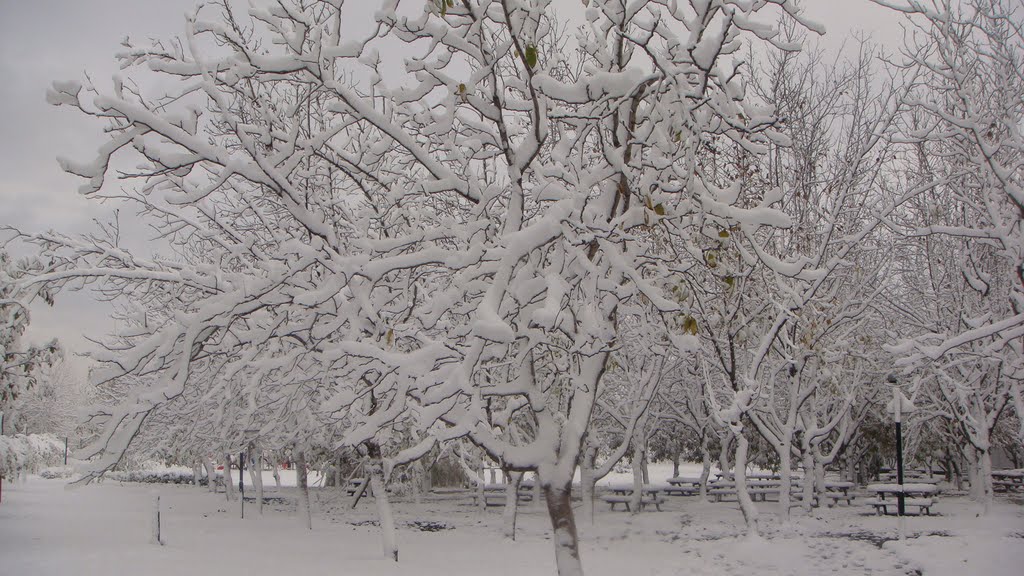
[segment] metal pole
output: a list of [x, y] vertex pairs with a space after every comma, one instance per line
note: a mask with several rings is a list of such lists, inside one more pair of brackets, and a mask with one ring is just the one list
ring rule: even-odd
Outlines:
[[64, 462], [65, 467], [67, 465], [68, 453], [68, 437], [66, 437], [65, 440], [64, 461]]
[[902, 429], [901, 422], [897, 421], [896, 426], [897, 456], [897, 479], [901, 490], [898, 495], [898, 515], [902, 517], [905, 513], [905, 496], [903, 492], [904, 477], [903, 460], [902, 435]]
[[902, 517], [905, 512], [905, 497], [903, 492], [904, 476], [903, 466], [902, 429], [901, 423], [902, 409], [902, 401], [901, 394], [898, 388], [894, 388], [894, 402], [893, 406], [896, 431], [897, 463], [897, 481], [900, 487], [900, 491], [897, 496], [898, 502], [898, 516]]
[[246, 452], [239, 452], [239, 501], [242, 502], [242, 518], [246, 519], [246, 487], [245, 482], [246, 456]]

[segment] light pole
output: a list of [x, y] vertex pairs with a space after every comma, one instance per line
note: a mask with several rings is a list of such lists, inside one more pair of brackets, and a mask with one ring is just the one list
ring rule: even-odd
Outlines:
[[905, 496], [903, 491], [904, 479], [903, 445], [902, 434], [902, 414], [915, 410], [913, 403], [902, 393], [897, 384], [897, 378], [894, 374], [890, 374], [886, 381], [893, 386], [893, 399], [887, 408], [893, 413], [895, 426], [897, 461], [897, 482], [900, 487], [900, 491], [897, 495], [898, 503], [898, 516], [903, 517], [905, 513]]

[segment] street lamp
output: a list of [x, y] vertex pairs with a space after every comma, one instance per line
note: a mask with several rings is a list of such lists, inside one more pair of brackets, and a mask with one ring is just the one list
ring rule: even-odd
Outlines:
[[903, 413], [908, 413], [917, 409], [914, 405], [902, 392], [897, 385], [897, 378], [894, 374], [890, 374], [886, 381], [893, 386], [893, 400], [887, 405], [887, 410], [893, 413], [896, 433], [897, 465], [897, 481], [900, 486], [900, 491], [898, 495], [898, 514], [901, 518], [905, 513], [905, 497], [903, 492], [904, 476], [902, 430], [901, 422]]

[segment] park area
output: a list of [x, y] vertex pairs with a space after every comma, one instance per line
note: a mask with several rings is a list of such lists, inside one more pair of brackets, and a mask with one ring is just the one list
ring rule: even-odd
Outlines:
[[1024, 2], [1010, 0], [43, 0], [0, 3], [0, 355], [0, 575], [245, 574], [679, 576], [1024, 575]]
[[[396, 563], [381, 556], [376, 512], [368, 497], [350, 509], [351, 495], [334, 487], [310, 488], [314, 528], [305, 531], [298, 517], [294, 471], [281, 470], [282, 488], [267, 486], [262, 516], [247, 490], [245, 519], [240, 518], [239, 504], [201, 486], [108, 481], [78, 488], [67, 488], [66, 480], [31, 477], [23, 482], [5, 484], [0, 511], [0, 554], [4, 574], [33, 575], [92, 574], [108, 576], [127, 574], [237, 573], [252, 576], [286, 573], [326, 573], [364, 575], [526, 575], [555, 573], [548, 516], [531, 502], [521, 502], [515, 542], [503, 536], [503, 507], [475, 505], [474, 490], [439, 490], [422, 494], [419, 502], [396, 496], [394, 504], [401, 559]], [[978, 505], [954, 491], [939, 496], [930, 514], [906, 517], [905, 539], [899, 540], [898, 517], [881, 515], [857, 500], [870, 496], [862, 488], [854, 488], [852, 502], [816, 508], [809, 514], [795, 512], [789, 524], [776, 522], [776, 502], [761, 503], [762, 536], [749, 538], [735, 500], [664, 494], [660, 512], [649, 506], [640, 514], [612, 510], [599, 499], [593, 522], [580, 523], [582, 555], [586, 572], [597, 576], [642, 575], [928, 575], [1016, 576], [1024, 562], [1024, 493], [1011, 491], [996, 498], [989, 516], [978, 516]], [[160, 494], [163, 546], [151, 542], [153, 497]], [[628, 474], [612, 473], [598, 485], [604, 495], [631, 481]], [[671, 474], [670, 466], [651, 465], [652, 477]], [[683, 466], [683, 474], [700, 473], [700, 468]]]

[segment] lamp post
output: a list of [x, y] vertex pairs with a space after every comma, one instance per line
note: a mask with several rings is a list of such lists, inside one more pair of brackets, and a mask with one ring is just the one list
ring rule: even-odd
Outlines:
[[887, 408], [893, 413], [895, 426], [897, 459], [897, 482], [901, 488], [897, 496], [898, 502], [898, 516], [903, 517], [905, 513], [905, 496], [903, 492], [904, 478], [903, 446], [902, 431], [902, 413], [908, 413], [916, 409], [912, 402], [904, 395], [897, 385], [897, 377], [891, 373], [886, 381], [893, 386], [893, 399]]
[[239, 452], [239, 496], [240, 502], [241, 518], [244, 519], [244, 468], [245, 452]]

